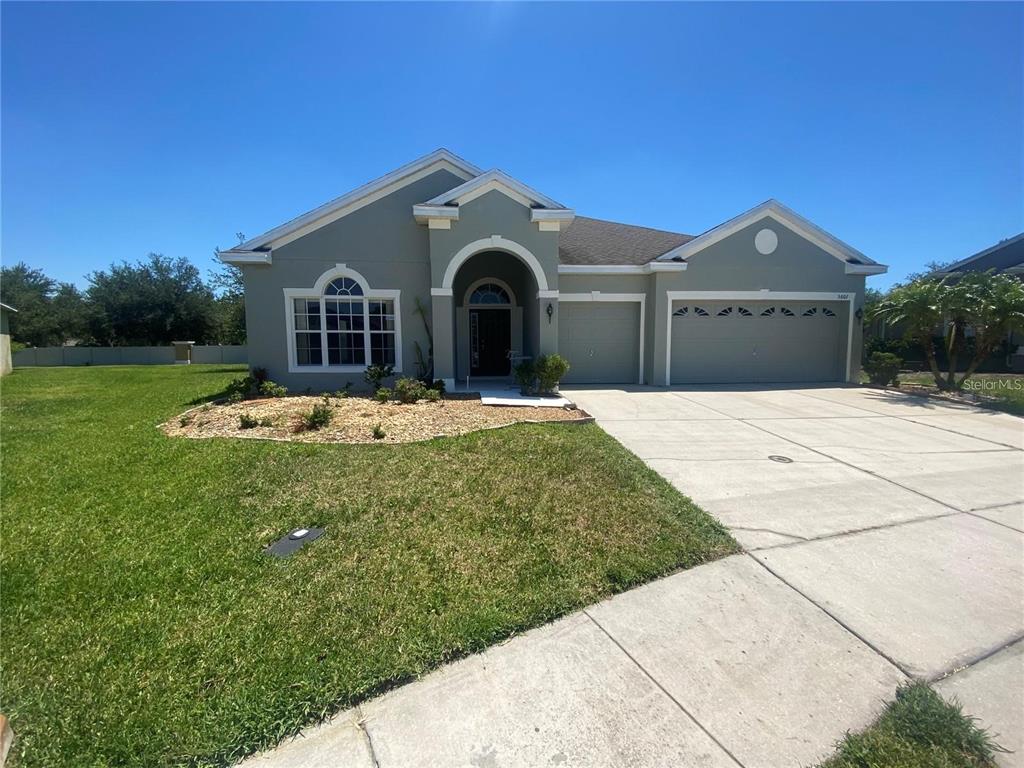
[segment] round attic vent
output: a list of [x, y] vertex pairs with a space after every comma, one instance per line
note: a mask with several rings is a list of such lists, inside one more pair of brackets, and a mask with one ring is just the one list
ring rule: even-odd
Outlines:
[[778, 238], [776, 233], [772, 230], [768, 228], [762, 228], [755, 236], [754, 242], [756, 250], [763, 255], [770, 255], [776, 250], [778, 243]]

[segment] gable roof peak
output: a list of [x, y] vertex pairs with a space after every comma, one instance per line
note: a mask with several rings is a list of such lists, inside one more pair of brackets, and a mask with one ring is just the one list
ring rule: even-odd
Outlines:
[[528, 207], [535, 207], [549, 209], [566, 209], [562, 204], [521, 182], [499, 168], [492, 168], [475, 176], [464, 183], [425, 202], [423, 206], [434, 206], [457, 205], [471, 200], [493, 189], [499, 189]]

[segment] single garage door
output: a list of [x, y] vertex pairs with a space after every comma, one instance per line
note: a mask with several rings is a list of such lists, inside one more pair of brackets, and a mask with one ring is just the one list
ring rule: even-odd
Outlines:
[[844, 302], [798, 301], [687, 301], [674, 302], [671, 329], [671, 383], [735, 383], [824, 382], [843, 380], [845, 375], [847, 306]]
[[569, 361], [571, 367], [564, 383], [634, 384], [638, 382], [639, 364], [640, 304], [636, 302], [561, 302], [559, 309], [559, 353]]

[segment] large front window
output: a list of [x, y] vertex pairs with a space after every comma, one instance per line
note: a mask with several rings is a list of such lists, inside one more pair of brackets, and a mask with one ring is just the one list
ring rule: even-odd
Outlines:
[[298, 367], [363, 367], [370, 363], [375, 364], [396, 365], [396, 352], [398, 344], [395, 305], [395, 300], [367, 296], [359, 283], [347, 277], [340, 277], [327, 284], [322, 296], [293, 298], [292, 305], [295, 363]]

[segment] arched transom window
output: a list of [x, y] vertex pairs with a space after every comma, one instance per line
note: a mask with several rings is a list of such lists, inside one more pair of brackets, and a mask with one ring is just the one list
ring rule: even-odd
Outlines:
[[328, 281], [320, 293], [286, 289], [286, 297], [290, 299], [292, 325], [290, 343], [290, 359], [297, 370], [335, 369], [344, 370], [361, 369], [372, 363], [400, 367], [400, 338], [397, 307], [399, 291], [364, 291], [365, 283], [344, 275]]
[[469, 298], [469, 304], [490, 305], [508, 305], [512, 303], [511, 298], [506, 290], [501, 286], [495, 283], [483, 283], [475, 288], [472, 292]]

